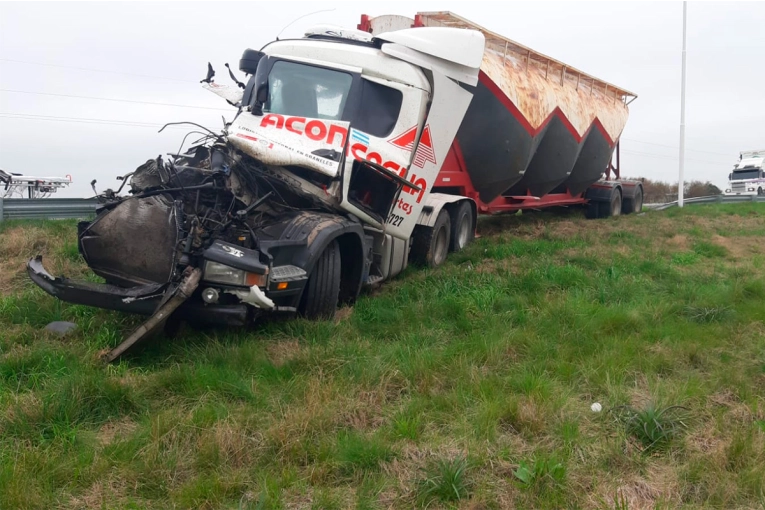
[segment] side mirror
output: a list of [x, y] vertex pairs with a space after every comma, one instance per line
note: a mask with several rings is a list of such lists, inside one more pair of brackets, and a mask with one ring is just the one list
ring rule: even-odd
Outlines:
[[731, 181], [732, 179], [732, 173], [730, 173], [728, 177], [728, 180]]
[[248, 74], [253, 75], [256, 73], [259, 61], [265, 55], [263, 52], [251, 49], [246, 49], [243, 53], [242, 57], [239, 62], [239, 70]]

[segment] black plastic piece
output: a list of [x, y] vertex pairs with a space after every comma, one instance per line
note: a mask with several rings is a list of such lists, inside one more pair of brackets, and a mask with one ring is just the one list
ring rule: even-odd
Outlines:
[[246, 49], [243, 54], [239, 62], [239, 70], [248, 74], [253, 75], [256, 73], [259, 61], [265, 54], [261, 51], [250, 49]]
[[47, 272], [42, 263], [42, 256], [38, 256], [27, 263], [27, 271], [32, 281], [49, 294], [62, 300], [72, 303], [144, 315], [151, 315], [159, 304], [168, 284], [148, 284], [127, 288], [119, 287], [114, 285], [85, 282], [75, 282], [64, 278], [54, 277]]

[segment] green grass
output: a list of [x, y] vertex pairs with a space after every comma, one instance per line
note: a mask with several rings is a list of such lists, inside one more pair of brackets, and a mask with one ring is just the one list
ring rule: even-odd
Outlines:
[[[688, 207], [602, 221], [548, 214], [482, 218], [479, 240], [435, 270], [412, 268], [374, 294], [366, 294], [338, 321], [272, 321], [244, 330], [185, 330], [177, 339], [157, 338], [134, 355], [108, 367], [97, 361], [99, 351], [115, 346], [139, 321], [137, 317], [58, 302], [29, 283], [23, 272], [25, 259], [41, 251], [54, 272], [93, 279], [76, 253], [74, 222], [0, 223], [0, 509], [9, 508], [491, 508], [761, 508], [765, 497], [765, 210], [760, 203]], [[77, 322], [78, 331], [61, 340], [41, 330], [52, 319]], [[590, 411], [592, 402], [602, 403], [603, 412]]]

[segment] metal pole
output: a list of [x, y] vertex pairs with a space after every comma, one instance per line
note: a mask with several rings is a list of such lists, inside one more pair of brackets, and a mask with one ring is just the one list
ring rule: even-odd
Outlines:
[[682, 57], [681, 101], [680, 137], [679, 158], [679, 171], [678, 194], [678, 206], [682, 208], [684, 204], [684, 181], [685, 129], [685, 100], [686, 78], [686, 35], [687, 1], [683, 1], [683, 34]]

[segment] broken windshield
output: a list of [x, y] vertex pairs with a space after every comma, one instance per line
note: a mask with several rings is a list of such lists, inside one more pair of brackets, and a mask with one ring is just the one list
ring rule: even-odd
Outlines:
[[353, 79], [351, 74], [339, 71], [286, 61], [277, 61], [273, 66], [268, 78], [269, 88], [268, 100], [263, 108], [264, 112], [303, 117], [330, 120], [341, 120], [351, 87]]

